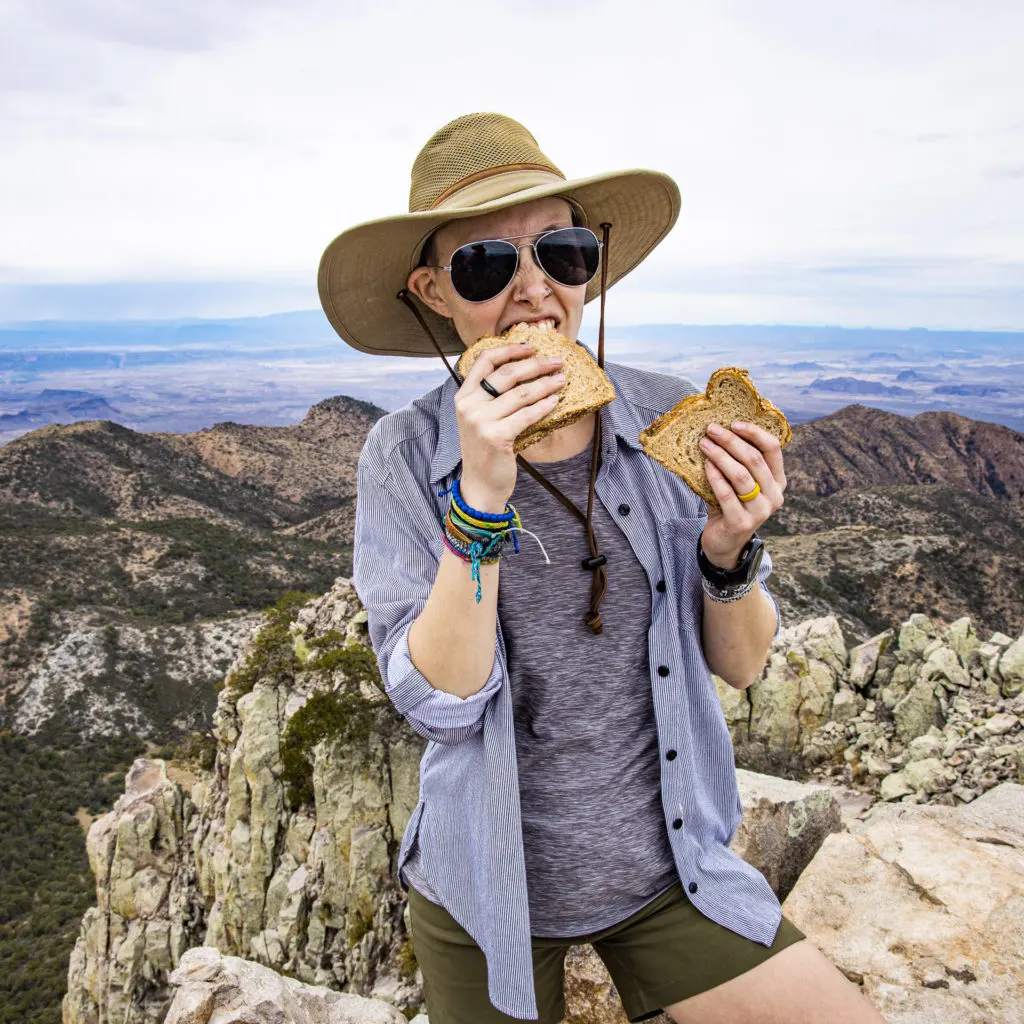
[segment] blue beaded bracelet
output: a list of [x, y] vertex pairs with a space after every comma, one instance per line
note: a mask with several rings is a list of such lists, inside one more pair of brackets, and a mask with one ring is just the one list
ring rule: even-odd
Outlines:
[[[504, 512], [496, 514], [479, 511], [466, 504], [461, 494], [459, 479], [455, 478], [450, 489], [454, 501], [459, 510], [465, 514], [485, 522], [506, 523], [512, 520], [515, 514], [514, 510], [507, 502]], [[448, 492], [440, 492], [443, 494]]]

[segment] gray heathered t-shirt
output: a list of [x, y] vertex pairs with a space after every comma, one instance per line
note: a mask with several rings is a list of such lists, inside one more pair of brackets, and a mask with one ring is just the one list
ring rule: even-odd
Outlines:
[[[521, 468], [512, 498], [525, 528], [538, 534], [553, 564], [547, 566], [536, 540], [520, 533], [520, 551], [503, 556], [499, 576], [498, 611], [505, 639], [514, 718], [531, 931], [534, 936], [576, 937], [623, 921], [678, 880], [661, 806], [660, 761], [649, 668], [647, 635], [651, 613], [650, 582], [626, 538], [595, 493], [593, 524], [600, 551], [607, 556], [608, 588], [599, 609], [603, 622], [602, 634], [592, 634], [582, 620], [589, 607], [591, 574], [579, 564], [590, 554], [583, 524]], [[537, 468], [585, 513], [591, 454], [589, 447], [574, 457], [551, 463], [537, 463]], [[417, 848], [403, 867], [406, 880], [431, 900], [442, 902], [423, 876]]]

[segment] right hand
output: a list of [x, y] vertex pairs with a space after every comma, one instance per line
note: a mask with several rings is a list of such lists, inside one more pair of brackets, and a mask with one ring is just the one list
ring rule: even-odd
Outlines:
[[[564, 358], [539, 355], [530, 345], [516, 344], [485, 349], [476, 359], [455, 395], [454, 402], [461, 446], [463, 467], [460, 488], [466, 503], [480, 511], [501, 513], [513, 492], [517, 474], [514, 441], [520, 433], [550, 413], [557, 406], [558, 392], [566, 383], [560, 372]], [[490, 395], [479, 384], [484, 377], [501, 393], [497, 399]]]

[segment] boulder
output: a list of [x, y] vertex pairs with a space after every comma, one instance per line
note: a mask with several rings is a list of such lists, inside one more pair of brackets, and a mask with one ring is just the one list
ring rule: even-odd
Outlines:
[[999, 673], [1002, 678], [1002, 695], [1009, 698], [1024, 692], [1024, 635], [1006, 648], [999, 658], [998, 667]]
[[966, 667], [973, 653], [977, 651], [980, 645], [980, 641], [969, 618], [965, 616], [953, 622], [944, 633], [942, 639], [957, 655]]
[[893, 708], [893, 715], [898, 735], [904, 743], [908, 743], [915, 738], [925, 734], [932, 725], [940, 727], [944, 724], [940, 704], [934, 693], [934, 683], [921, 678]]
[[956, 653], [950, 647], [940, 644], [929, 653], [922, 669], [921, 678], [943, 680], [950, 684], [949, 689], [965, 687], [969, 684], [969, 676]]
[[915, 612], [902, 626], [899, 632], [898, 647], [899, 651], [922, 655], [929, 644], [937, 638], [932, 622], [927, 616]]
[[912, 740], [907, 749], [908, 761], [918, 761], [926, 759], [940, 757], [945, 747], [944, 741], [928, 733]]
[[1010, 713], [998, 713], [989, 718], [980, 725], [975, 728], [977, 736], [987, 738], [1006, 734], [1017, 728], [1020, 721], [1017, 716]]
[[835, 694], [832, 704], [832, 721], [845, 724], [853, 721], [864, 709], [866, 703], [864, 698], [853, 690], [847, 687], [840, 687]]
[[895, 636], [894, 630], [890, 629], [849, 650], [849, 683], [852, 687], [862, 690], [867, 688], [874, 678], [879, 657], [889, 649]]
[[857, 982], [889, 1024], [992, 1024], [1024, 1021], [1024, 787], [1007, 782], [967, 805], [958, 808], [906, 805], [875, 805], [858, 831], [830, 834], [784, 903], [784, 913], [850, 978]]
[[187, 951], [169, 978], [176, 991], [164, 1024], [241, 1024], [406, 1024], [406, 1017], [390, 1004], [361, 996], [308, 985], [256, 963], [233, 956], [225, 956], [212, 947], [196, 947]]
[[741, 770], [736, 775], [743, 811], [743, 816], [730, 848], [762, 873], [781, 900], [786, 896], [805, 867], [810, 862], [827, 835], [840, 830], [842, 825], [839, 805], [830, 789]]

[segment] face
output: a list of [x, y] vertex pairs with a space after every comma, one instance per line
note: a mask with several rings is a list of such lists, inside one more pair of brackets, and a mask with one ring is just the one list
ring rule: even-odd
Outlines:
[[[577, 339], [583, 312], [586, 285], [565, 286], [547, 277], [535, 262], [532, 247], [520, 249], [518, 269], [512, 283], [500, 295], [481, 303], [468, 303], [453, 289], [449, 273], [435, 268], [418, 267], [409, 275], [408, 288], [438, 314], [452, 319], [461, 340], [468, 347], [484, 335], [498, 335], [518, 322], [551, 319], [559, 332], [571, 340]], [[494, 238], [529, 237], [516, 238], [514, 245], [530, 243], [541, 233], [556, 228], [572, 226], [572, 211], [567, 201], [556, 197], [545, 197], [504, 211], [451, 222], [442, 226], [434, 234], [434, 262], [447, 266], [454, 250], [469, 242]]]

